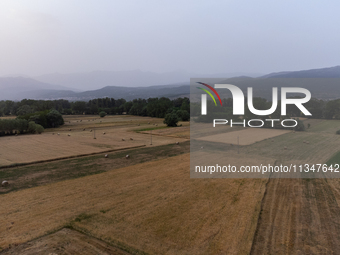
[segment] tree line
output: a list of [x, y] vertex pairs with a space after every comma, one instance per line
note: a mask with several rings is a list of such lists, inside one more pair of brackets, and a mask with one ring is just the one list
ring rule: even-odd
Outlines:
[[[78, 101], [72, 102], [63, 99], [57, 100], [39, 100], [25, 99], [17, 102], [8, 100], [6, 101], [0, 101], [0, 116], [8, 116], [13, 115], [17, 116], [31, 114], [36, 112], [40, 112], [53, 109], [64, 115], [75, 114], [98, 114], [103, 111], [111, 115], [124, 113], [134, 115], [164, 118], [167, 113], [182, 111], [190, 112], [189, 98], [179, 98], [171, 100], [165, 97], [161, 98], [137, 99], [130, 101], [126, 101], [125, 99], [101, 98], [94, 99], [87, 102], [83, 101]], [[186, 113], [180, 112], [181, 116]]]
[[0, 119], [0, 136], [20, 134], [31, 133], [42, 133], [44, 130], [44, 128], [50, 128], [57, 127], [64, 124], [64, 121], [62, 116], [58, 111], [54, 110], [47, 110], [45, 111], [37, 112], [18, 116], [17, 118], [13, 119]]

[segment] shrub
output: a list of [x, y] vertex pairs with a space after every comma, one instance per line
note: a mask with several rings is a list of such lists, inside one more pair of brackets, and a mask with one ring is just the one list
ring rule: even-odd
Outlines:
[[36, 132], [36, 133], [40, 134], [45, 131], [44, 130], [44, 129], [41, 125], [37, 124], [36, 125], [36, 130], [35, 128]]
[[37, 133], [40, 134], [44, 131], [44, 130], [43, 126], [39, 125], [40, 124], [35, 124], [35, 122], [34, 121], [30, 121], [28, 124], [28, 132], [32, 133], [33, 134]]
[[101, 111], [99, 114], [100, 117], [102, 118], [106, 116], [106, 112], [105, 111]]
[[34, 134], [36, 129], [36, 125], [34, 121], [30, 121], [28, 124], [28, 131], [29, 133], [33, 133]]
[[169, 126], [176, 127], [179, 120], [178, 121], [178, 117], [176, 113], [168, 113], [168, 115], [167, 113], [163, 122], [165, 125], [166, 123], [168, 127]]

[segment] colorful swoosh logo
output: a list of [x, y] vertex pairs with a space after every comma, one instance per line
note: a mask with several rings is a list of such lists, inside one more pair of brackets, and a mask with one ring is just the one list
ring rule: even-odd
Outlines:
[[[198, 83], [205, 86], [213, 91], [219, 100], [219, 101], [222, 107], [222, 102], [220, 97], [216, 90], [214, 88], [207, 84], [200, 82], [196, 82]], [[206, 93], [210, 95], [213, 100], [215, 104], [216, 107], [217, 105], [216, 101], [215, 99], [211, 93], [208, 90], [198, 87], [197, 88], [202, 90], [206, 92]]]

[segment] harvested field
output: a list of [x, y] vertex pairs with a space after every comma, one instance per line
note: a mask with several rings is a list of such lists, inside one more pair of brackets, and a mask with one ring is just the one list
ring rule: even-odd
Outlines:
[[148, 253], [159, 254], [165, 253], [170, 254], [222, 254], [249, 253], [251, 247], [260, 208], [260, 204], [265, 188], [266, 179], [189, 179], [189, 154], [113, 170], [105, 173], [56, 183], [11, 193], [0, 196], [0, 215], [0, 245], [3, 249], [11, 245], [25, 242], [46, 234], [67, 225], [73, 227], [116, 246], [140, 250]]
[[339, 131], [340, 127], [340, 120], [308, 120], [304, 121], [304, 123], [306, 127], [306, 129], [309, 122], [311, 125], [309, 129], [307, 129], [309, 133], [310, 132], [315, 132], [323, 134], [323, 133], [330, 134], [335, 134], [338, 129]]
[[171, 137], [179, 138], [183, 138], [190, 139], [190, 126], [181, 126], [183, 127], [168, 128], [164, 128], [152, 130], [139, 131], [140, 133], [149, 134], [164, 136]]
[[[335, 134], [322, 132], [314, 132], [310, 130], [303, 132], [292, 132], [273, 138], [274, 142], [270, 141], [273, 139], [264, 140], [248, 146], [240, 148], [240, 153], [244, 153], [250, 157], [264, 156], [274, 158], [283, 163], [312, 164], [321, 164], [326, 163], [328, 159], [336, 153], [339, 149], [340, 136]], [[304, 141], [308, 141], [309, 143], [304, 143]], [[284, 147], [288, 148], [285, 151]]]
[[340, 247], [339, 239], [340, 235], [339, 180], [335, 179], [270, 179], [264, 199], [260, 218], [251, 254], [338, 254]]
[[[159, 128], [167, 125], [163, 124], [163, 119], [159, 118], [146, 117], [126, 115], [108, 115], [101, 119], [98, 115], [66, 115], [62, 117], [66, 120], [64, 125], [56, 129], [48, 129], [52, 131], [57, 130], [63, 130], [67, 131], [71, 128], [76, 130], [91, 129], [99, 129], [119, 127], [130, 128], [127, 130], [132, 130], [135, 128], [147, 128], [156, 127], [152, 124], [157, 124]], [[140, 126], [137, 125], [140, 124]]]
[[231, 132], [223, 133], [197, 138], [197, 140], [212, 142], [215, 142], [231, 144], [238, 144], [238, 136], [239, 138], [239, 144], [242, 145], [249, 145], [266, 139], [271, 138], [292, 132], [290, 131], [274, 129], [254, 128], [246, 128], [244, 129]]
[[18, 254], [25, 255], [48, 254], [61, 254], [84, 255], [100, 254], [103, 255], [126, 255], [131, 254], [115, 247], [111, 246], [104, 242], [99, 240], [80, 233], [76, 231], [66, 228], [65, 228], [57, 232], [23, 244], [16, 246], [11, 249], [5, 250], [0, 254], [7, 255], [13, 255]]
[[[100, 126], [100, 128], [90, 128], [81, 125], [88, 125], [85, 117], [82, 122], [77, 122], [73, 119], [69, 118], [74, 127], [67, 126], [66, 124], [60, 128], [48, 131], [40, 135], [24, 135], [0, 137], [0, 166], [4, 166], [19, 163], [28, 163], [38, 161], [55, 159], [65, 157], [70, 157], [80, 155], [103, 152], [108, 150], [125, 149], [140, 146], [150, 146], [150, 135], [138, 133], [131, 131], [132, 126], [137, 127], [136, 123], [139, 123], [143, 117], [136, 117], [130, 116], [118, 117], [114, 116], [109, 118], [104, 118], [106, 122], [109, 126]], [[167, 144], [186, 141], [188, 139], [162, 136], [154, 136], [152, 139], [152, 146], [164, 145]], [[146, 118], [145, 122], [153, 118]], [[121, 140], [126, 137], [125, 141]], [[134, 140], [130, 140], [131, 136]], [[93, 139], [95, 135], [96, 139]]]
[[[0, 250], [13, 246], [3, 254], [23, 254], [24, 249], [34, 254], [41, 252], [66, 253], [67, 249], [86, 248], [82, 254], [105, 253], [106, 249], [121, 249], [133, 254], [145, 252], [152, 254], [330, 254], [336, 254], [340, 249], [338, 240], [340, 236], [340, 179], [269, 179], [204, 179], [189, 179], [189, 154], [179, 155], [188, 151], [189, 141], [183, 138], [189, 127], [165, 128], [159, 118], [152, 123], [152, 118], [117, 116], [85, 122], [82, 116], [70, 116], [68, 125], [54, 131], [65, 144], [56, 142], [64, 150], [73, 145], [88, 146], [88, 150], [98, 149], [107, 150], [116, 145], [149, 142], [151, 129], [155, 145], [127, 151], [106, 153], [109, 157], [104, 159], [104, 154], [0, 170], [0, 178], [9, 179], [11, 186], [0, 188], [0, 202]], [[309, 122], [312, 126], [304, 132], [289, 132], [267, 136], [280, 130], [231, 128], [224, 126], [218, 127], [219, 136], [240, 137], [240, 146], [234, 146], [235, 142], [200, 140], [205, 145], [192, 148], [198, 157], [197, 163], [203, 165], [212, 151], [216, 158], [208, 158], [217, 161], [220, 157], [234, 165], [257, 165], [261, 163], [282, 164], [290, 162], [298, 164], [336, 162], [338, 158], [340, 136], [334, 133], [340, 125], [340, 121], [312, 120], [304, 119], [305, 127]], [[35, 139], [54, 137], [50, 131], [43, 134], [0, 138], [0, 142], [27, 137], [27, 147], [30, 139], [32, 147], [44, 146], [44, 139], [39, 146]], [[241, 134], [256, 135], [256, 140], [242, 144]], [[197, 135], [205, 138], [211, 136], [203, 124]], [[97, 140], [86, 128], [96, 127]], [[86, 235], [74, 232], [67, 228], [75, 229]], [[65, 240], [64, 231], [71, 231]], [[0, 154], [7, 155], [5, 149], [0, 150]], [[17, 155], [27, 153], [19, 150]], [[131, 156], [127, 161], [125, 154]], [[152, 125], [158, 120], [158, 126]], [[72, 248], [70, 241], [76, 245]]]
[[[190, 142], [189, 141], [178, 144], [180, 145], [173, 144], [143, 148], [131, 149], [123, 151], [119, 151], [108, 153], [108, 158], [105, 158], [103, 153], [95, 155], [64, 160], [55, 161], [30, 165], [0, 169], [0, 184], [2, 180], [6, 180], [11, 184], [6, 187], [0, 187], [0, 193], [6, 193], [28, 188], [44, 185], [64, 180], [77, 178], [100, 173], [116, 169], [134, 165], [145, 162], [171, 157], [189, 152]], [[127, 152], [130, 156], [128, 161], [125, 157]]]

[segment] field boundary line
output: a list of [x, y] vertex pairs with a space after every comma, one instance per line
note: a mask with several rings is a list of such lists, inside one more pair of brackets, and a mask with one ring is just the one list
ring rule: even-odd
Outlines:
[[117, 248], [123, 251], [132, 255], [148, 255], [148, 253], [128, 245], [128, 244], [125, 243], [114, 239], [106, 240], [98, 237], [92, 234], [91, 231], [90, 231], [86, 229], [75, 225], [71, 222], [70, 224], [64, 227], [64, 228], [68, 228], [74, 231], [76, 231], [80, 233], [89, 237], [94, 238], [103, 242], [104, 242], [110, 246]]
[[120, 151], [144, 147], [147, 145], [140, 145], [136, 146], [128, 147], [123, 148], [106, 150], [105, 151], [90, 153], [85, 154], [81, 154], [70, 156], [61, 157], [45, 160], [41, 160], [32, 162], [20, 163], [15, 163], [10, 165], [0, 166], [0, 169], [5, 169], [23, 166], [31, 165], [35, 164], [44, 163], [62, 160], [76, 158], [87, 156], [97, 155], [100, 154], [104, 153]]
[[[168, 135], [156, 134], [152, 133], [153, 136], [160, 136], [174, 138], [183, 139], [190, 140], [190, 138], [185, 137], [181, 137]], [[140, 131], [142, 132], [137, 132], [137, 133], [150, 135], [150, 133], [143, 133], [146, 131]]]
[[[253, 254], [254, 250], [255, 239], [256, 239], [258, 232], [259, 223], [261, 219], [261, 214], [264, 207], [265, 199], [267, 194], [268, 186], [269, 183], [271, 179], [270, 177], [272, 176], [269, 176], [267, 181], [265, 185], [265, 189], [261, 202], [260, 210], [258, 214], [256, 228], [254, 234], [252, 243], [251, 248], [249, 254]], [[276, 161], [275, 161], [274, 165], [276, 165]]]

